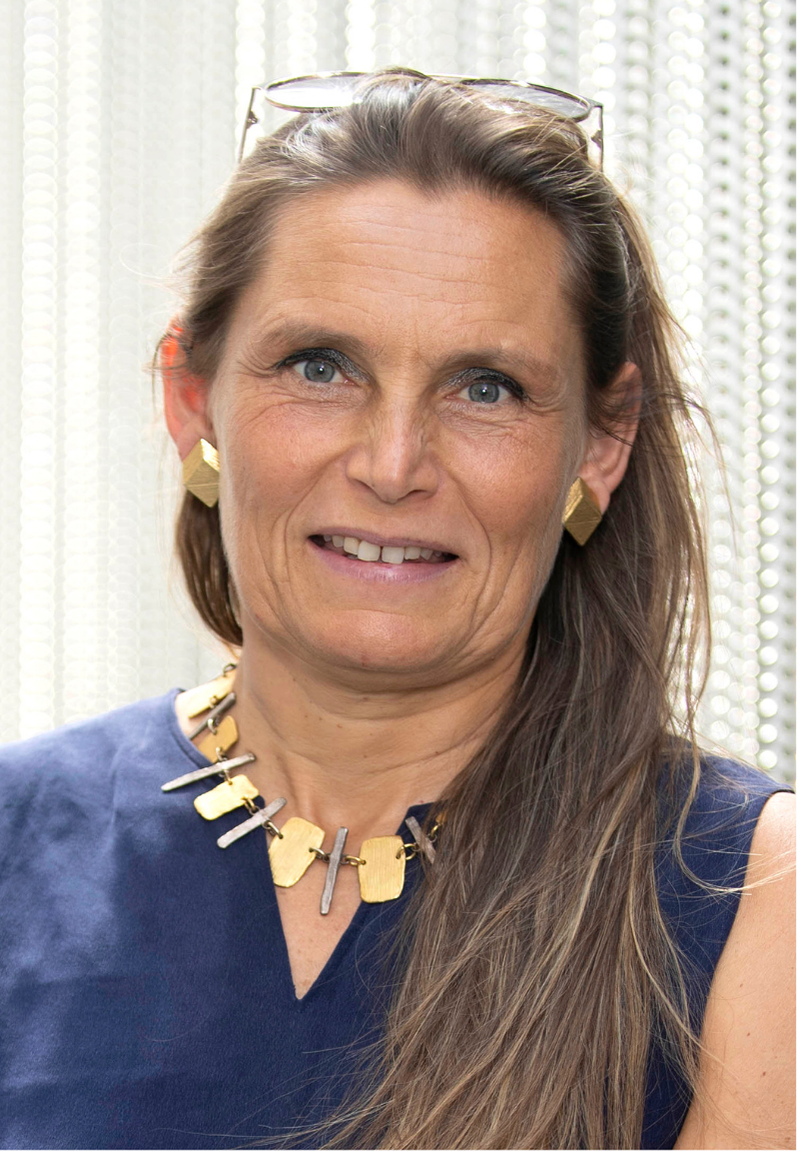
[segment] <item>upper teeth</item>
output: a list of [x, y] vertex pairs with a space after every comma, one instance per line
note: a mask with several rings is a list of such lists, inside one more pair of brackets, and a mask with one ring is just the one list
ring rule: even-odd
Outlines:
[[432, 549], [412, 545], [404, 547], [400, 546], [385, 546], [381, 547], [372, 542], [354, 537], [347, 537], [336, 535], [324, 535], [324, 540], [337, 548], [342, 548], [344, 552], [368, 562], [375, 562], [379, 561], [392, 564], [400, 564], [406, 560], [417, 560], [421, 558], [426, 560], [442, 558], [443, 553]]

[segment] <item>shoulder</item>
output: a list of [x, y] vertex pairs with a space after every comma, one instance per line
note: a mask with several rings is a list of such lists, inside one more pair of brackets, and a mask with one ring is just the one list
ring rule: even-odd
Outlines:
[[796, 838], [795, 831], [795, 817], [797, 813], [797, 797], [792, 791], [780, 791], [770, 796], [764, 806], [756, 825], [751, 847], [749, 869], [751, 882], [766, 878], [771, 869], [777, 867], [782, 860], [788, 864], [794, 862]]
[[[695, 821], [703, 815], [712, 817], [711, 826], [722, 827], [726, 822], [732, 826], [740, 814], [749, 813], [751, 805], [761, 807], [768, 797], [778, 791], [790, 791], [789, 787], [770, 776], [764, 771], [729, 758], [703, 754], [700, 758], [700, 766], [697, 784], [690, 808], [691, 822], [688, 829], [694, 832], [699, 831]], [[681, 766], [675, 780], [676, 794], [685, 799], [684, 789], [691, 780], [691, 763]]]
[[728, 978], [727, 969], [734, 968], [745, 975], [745, 979], [778, 980], [784, 973], [784, 964], [794, 970], [795, 901], [795, 857], [797, 798], [793, 793], [779, 792], [768, 798], [758, 819], [752, 839], [739, 907], [723, 956], [723, 969], [718, 969], [715, 984], [721, 987]]
[[16, 774], [60, 772], [67, 765], [79, 771], [85, 768], [90, 761], [105, 760], [121, 749], [131, 749], [146, 742], [154, 727], [162, 728], [178, 689], [173, 689], [164, 695], [136, 702], [89, 719], [70, 723], [50, 731], [17, 741], [0, 745], [0, 772], [5, 782]]
[[186, 817], [190, 823], [191, 806], [168, 804], [160, 786], [169, 779], [206, 762], [180, 731], [174, 708], [175, 689], [161, 696], [149, 699], [0, 748], [0, 895], [5, 925], [14, 924], [2, 942], [20, 954], [38, 938], [53, 939], [61, 924], [65, 941], [72, 937], [69, 918], [81, 920], [108, 905], [118, 874], [140, 873], [144, 859], [151, 861], [179, 840]]
[[738, 909], [711, 986], [701, 1033], [702, 1055], [697, 1096], [677, 1143], [678, 1148], [760, 1147], [794, 1147], [795, 909], [795, 795], [777, 792], [766, 799], [754, 830]]
[[164, 695], [137, 702], [96, 717], [66, 725], [52, 731], [0, 746], [0, 831], [20, 833], [62, 821], [76, 828], [95, 808], [107, 809], [122, 778], [155, 769], [178, 735], [173, 703], [177, 688]]
[[694, 1024], [700, 1024], [710, 983], [734, 923], [752, 854], [770, 850], [770, 841], [782, 834], [795, 798], [783, 784], [755, 769], [729, 759], [703, 756], [696, 782], [689, 763], [681, 767], [679, 776], [672, 772], [662, 781], [662, 831], [657, 848], [656, 879], [660, 909], [681, 957], [689, 988]]
[[[752, 839], [739, 907], [723, 956], [723, 968], [735, 967], [750, 977], [771, 981], [784, 973], [784, 963], [794, 971], [795, 903], [795, 860], [797, 797], [791, 792], [778, 792], [768, 798], [757, 821]], [[716, 983], [721, 986], [727, 975], [718, 968]]]
[[[681, 763], [676, 771], [666, 767], [660, 782], [661, 833], [659, 840], [659, 866], [661, 871], [671, 871], [677, 862], [681, 874], [685, 868], [701, 882], [727, 887], [739, 887], [743, 880], [753, 836], [763, 809], [773, 795], [782, 792], [787, 808], [791, 789], [760, 770], [730, 759], [704, 755], [700, 759], [699, 770], [695, 779], [691, 763]], [[679, 884], [675, 874], [669, 874], [670, 883]]]

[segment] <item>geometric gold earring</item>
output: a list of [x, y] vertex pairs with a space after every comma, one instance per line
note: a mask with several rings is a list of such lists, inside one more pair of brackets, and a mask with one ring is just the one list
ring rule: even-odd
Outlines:
[[183, 481], [185, 488], [209, 507], [215, 506], [219, 497], [219, 459], [217, 449], [205, 439], [200, 439], [183, 461], [182, 466]]
[[595, 496], [583, 479], [580, 477], [571, 485], [566, 502], [562, 523], [565, 528], [578, 543], [583, 546], [602, 520], [602, 515]]

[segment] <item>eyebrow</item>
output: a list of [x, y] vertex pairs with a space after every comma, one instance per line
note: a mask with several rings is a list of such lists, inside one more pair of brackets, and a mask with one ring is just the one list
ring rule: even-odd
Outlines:
[[[247, 358], [252, 355], [256, 361], [273, 358], [273, 346], [300, 348], [335, 349], [356, 359], [374, 359], [373, 348], [349, 332], [320, 327], [301, 321], [285, 319], [266, 327], [254, 336], [249, 346]], [[459, 350], [435, 366], [436, 370], [451, 373], [474, 367], [484, 367], [499, 371], [517, 371], [527, 375], [546, 387], [558, 387], [564, 382], [560, 368], [544, 360], [529, 351], [509, 349], [496, 345]]]
[[530, 352], [510, 350], [499, 346], [489, 346], [464, 350], [446, 358], [442, 366], [445, 370], [453, 372], [474, 366], [489, 368], [499, 371], [515, 371], [528, 376], [548, 387], [559, 386], [563, 381], [561, 370], [556, 366], [547, 362]]
[[288, 319], [279, 321], [263, 329], [254, 335], [247, 348], [244, 358], [253, 357], [258, 361], [262, 359], [271, 359], [275, 355], [273, 348], [281, 345], [283, 352], [286, 346], [292, 349], [307, 348], [333, 348], [360, 358], [368, 358], [370, 351], [367, 345], [356, 337], [348, 333]]

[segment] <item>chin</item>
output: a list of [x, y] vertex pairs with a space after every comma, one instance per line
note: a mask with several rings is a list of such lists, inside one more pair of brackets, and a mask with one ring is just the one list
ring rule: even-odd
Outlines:
[[351, 612], [335, 620], [335, 625], [314, 633], [304, 630], [295, 649], [302, 648], [309, 660], [323, 666], [381, 677], [394, 675], [426, 677], [432, 674], [438, 680], [441, 671], [458, 645], [422, 623], [380, 613], [363, 613], [366, 618], [352, 618]]

